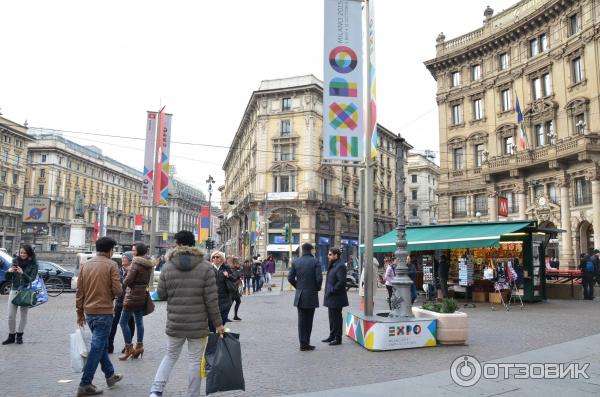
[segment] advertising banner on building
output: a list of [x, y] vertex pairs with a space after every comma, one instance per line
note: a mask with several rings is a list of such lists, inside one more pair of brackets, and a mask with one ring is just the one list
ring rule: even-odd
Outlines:
[[142, 198], [142, 204], [146, 206], [152, 205], [153, 193], [153, 176], [155, 156], [155, 143], [158, 112], [147, 112], [146, 136], [143, 173]]
[[168, 203], [169, 170], [170, 141], [171, 139], [171, 123], [172, 115], [162, 112], [159, 113], [158, 134], [158, 143], [157, 147], [158, 153], [157, 157], [158, 161], [155, 169], [160, 170], [159, 186], [158, 191], [154, 192], [155, 203], [162, 206], [166, 206]]
[[508, 198], [500, 196], [498, 198], [498, 215], [501, 216], [508, 217], [509, 210], [508, 207]]
[[143, 215], [141, 214], [136, 214], [135, 218], [134, 235], [134, 242], [138, 242], [142, 240], [143, 225]]
[[365, 142], [363, 111], [362, 44], [362, 21], [361, 2], [348, 0], [324, 0], [324, 77], [323, 100], [323, 160], [334, 160], [359, 161], [364, 160], [364, 140]]
[[23, 203], [23, 216], [22, 220], [26, 223], [49, 223], [50, 217], [50, 208], [51, 202], [49, 198], [25, 197]]
[[209, 206], [201, 206], [201, 213], [199, 219], [198, 227], [199, 231], [198, 242], [202, 243], [208, 239], [209, 233], [210, 220], [209, 215]]

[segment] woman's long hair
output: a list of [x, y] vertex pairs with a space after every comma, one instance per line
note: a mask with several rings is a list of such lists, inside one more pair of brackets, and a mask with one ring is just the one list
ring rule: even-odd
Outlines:
[[[35, 260], [35, 253], [31, 245], [27, 244], [25, 244], [21, 246], [21, 250], [22, 249], [26, 252], [28, 256], [28, 260], [33, 261]], [[16, 256], [20, 259], [20, 255]]]

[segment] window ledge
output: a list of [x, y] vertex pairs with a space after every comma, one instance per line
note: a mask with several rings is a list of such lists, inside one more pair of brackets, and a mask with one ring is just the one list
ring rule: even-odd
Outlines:
[[470, 126], [481, 124], [483, 124], [487, 121], [487, 117], [483, 116], [485, 117], [483, 117], [479, 119], [474, 119], [471, 121], [469, 123]]
[[515, 109], [508, 109], [510, 110], [502, 111], [496, 113], [498, 117], [503, 117], [508, 115], [511, 114], [515, 113]]
[[452, 129], [456, 129], [461, 128], [465, 126], [465, 123], [463, 122], [459, 124], [453, 124], [448, 128]]
[[585, 78], [581, 80], [580, 81], [573, 83], [566, 88], [570, 91], [569, 92], [579, 88], [584, 87], [587, 85], [587, 78]]

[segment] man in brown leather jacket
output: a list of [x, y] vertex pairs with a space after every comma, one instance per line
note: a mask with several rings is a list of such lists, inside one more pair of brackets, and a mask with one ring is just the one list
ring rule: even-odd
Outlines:
[[99, 363], [105, 375], [108, 387], [112, 387], [122, 379], [122, 375], [116, 374], [109, 358], [107, 348], [113, 317], [113, 299], [122, 294], [122, 287], [116, 263], [111, 260], [116, 241], [107, 237], [102, 237], [96, 241], [96, 255], [82, 265], [79, 276], [76, 298], [77, 323], [81, 328], [87, 323], [92, 333], [91, 348], [83, 372], [77, 396], [86, 396], [102, 394], [102, 390], [93, 385], [92, 381]]

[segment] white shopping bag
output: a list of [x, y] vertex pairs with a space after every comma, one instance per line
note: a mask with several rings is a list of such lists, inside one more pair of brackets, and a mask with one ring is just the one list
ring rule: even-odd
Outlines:
[[87, 327], [79, 327], [75, 332], [77, 339], [78, 344], [79, 352], [82, 357], [87, 357], [91, 349], [91, 343], [92, 335], [91, 330]]
[[77, 333], [71, 333], [70, 336], [70, 349], [71, 367], [73, 372], [78, 373], [82, 373], [85, 363], [85, 359], [80, 353], [80, 346], [79, 337]]

